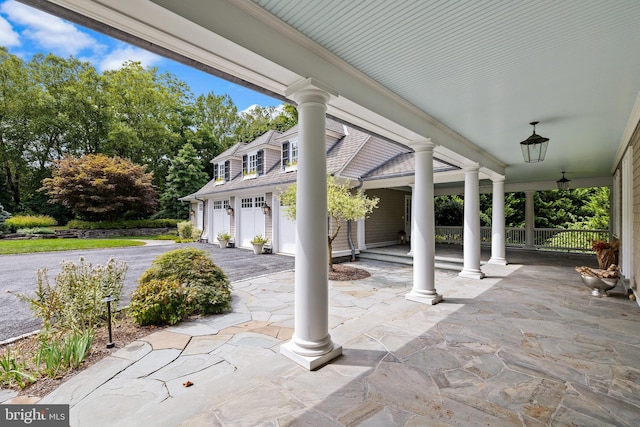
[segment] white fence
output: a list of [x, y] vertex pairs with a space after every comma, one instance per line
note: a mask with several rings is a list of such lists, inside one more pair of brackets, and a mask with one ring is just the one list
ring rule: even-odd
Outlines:
[[[547, 228], [534, 228], [533, 246], [538, 249], [558, 250], [567, 251], [591, 251], [591, 245], [594, 240], [603, 240], [608, 241], [610, 238], [608, 230], [582, 230]], [[436, 241], [441, 242], [463, 244], [463, 227], [459, 226], [435, 226]], [[515, 228], [507, 227], [505, 230], [505, 242], [506, 246], [518, 247], [525, 247], [526, 243], [526, 233], [524, 228]], [[491, 227], [481, 227], [481, 244], [491, 245]]]

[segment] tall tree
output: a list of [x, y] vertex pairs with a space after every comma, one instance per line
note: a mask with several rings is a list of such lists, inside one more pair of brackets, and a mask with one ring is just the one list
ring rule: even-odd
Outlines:
[[[196, 130], [193, 140], [193, 144], [204, 162], [208, 162], [228, 148], [235, 144], [235, 131], [240, 122], [240, 116], [238, 115], [237, 108], [229, 95], [222, 95], [218, 96], [211, 92], [206, 95], [201, 95], [196, 98], [194, 106], [194, 121], [193, 125]], [[212, 172], [208, 175], [212, 176]]]
[[[367, 196], [360, 190], [353, 192], [347, 180], [344, 184], [337, 183], [331, 175], [327, 175], [327, 214], [333, 220], [332, 231], [328, 236], [328, 249], [329, 267], [330, 271], [334, 271], [332, 256], [332, 244], [337, 237], [343, 223], [347, 221], [355, 221], [367, 218], [378, 205], [379, 200], [377, 197], [371, 198]], [[297, 184], [293, 183], [280, 196], [281, 204], [287, 207], [286, 217], [295, 221], [296, 217]]]
[[182, 133], [184, 121], [182, 115], [186, 111], [183, 107], [189, 103], [192, 96], [186, 84], [169, 74], [159, 74], [157, 68], [144, 68], [139, 62], [126, 62], [121, 69], [104, 72], [109, 106], [114, 111], [105, 154], [127, 157], [135, 163], [148, 165], [154, 173], [154, 183], [162, 189], [169, 164], [168, 159], [175, 155], [184, 142]]
[[268, 106], [268, 107], [254, 106], [246, 111], [240, 113], [240, 122], [236, 129], [236, 140], [240, 142], [250, 142], [271, 129], [283, 132], [294, 126], [298, 121], [297, 110], [295, 106], [289, 104], [285, 104], [281, 107]]
[[36, 89], [27, 82], [26, 64], [21, 59], [14, 55], [9, 54], [5, 48], [0, 48], [0, 160], [6, 185], [11, 194], [11, 209], [20, 209], [22, 200], [22, 177], [28, 173], [28, 161], [24, 155], [28, 146], [27, 129], [29, 110], [25, 103], [33, 97], [33, 93]]
[[186, 143], [171, 162], [167, 176], [165, 189], [161, 196], [161, 210], [157, 215], [165, 218], [188, 219], [188, 213], [189, 209], [188, 205], [178, 200], [178, 198], [192, 194], [206, 184], [208, 177], [201, 164], [200, 159], [196, 150], [190, 143]]

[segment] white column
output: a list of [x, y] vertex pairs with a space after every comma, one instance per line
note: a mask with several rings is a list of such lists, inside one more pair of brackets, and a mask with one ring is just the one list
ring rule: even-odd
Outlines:
[[534, 231], [535, 223], [534, 202], [534, 198], [533, 198], [535, 191], [531, 190], [524, 191], [526, 196], [525, 201], [525, 248], [534, 249]]
[[433, 160], [433, 150], [435, 146], [428, 138], [424, 140], [414, 141], [408, 145], [415, 150], [415, 184], [413, 189], [412, 206], [413, 215], [412, 222], [413, 276], [413, 288], [406, 296], [407, 300], [434, 305], [444, 299], [437, 292], [435, 288], [435, 230], [434, 207]]
[[479, 165], [464, 167], [465, 176], [464, 199], [464, 216], [463, 239], [463, 269], [459, 274], [460, 277], [477, 279], [481, 279], [485, 276], [480, 269], [480, 256], [481, 240], [479, 190]]
[[298, 146], [296, 229], [294, 333], [290, 341], [281, 346], [281, 353], [307, 369], [312, 370], [322, 366], [342, 353], [342, 347], [334, 345], [328, 332], [328, 279], [326, 157], [326, 104], [332, 95], [331, 90], [310, 79], [292, 85], [286, 93], [297, 102], [299, 135]]
[[[411, 229], [409, 235], [413, 236], [414, 229], [415, 207], [415, 201], [414, 197], [415, 191], [415, 184], [410, 184], [411, 192], [412, 196], [411, 203], [411, 218], [410, 227]], [[407, 255], [414, 256], [413, 237], [410, 237], [410, 250]], [[435, 218], [434, 220], [434, 228], [435, 226]], [[435, 248], [434, 253], [435, 255]], [[434, 233], [435, 236], [435, 230]]]
[[504, 201], [505, 197], [504, 188], [504, 177], [492, 179], [493, 186], [492, 199], [492, 230], [491, 253], [491, 257], [489, 263], [494, 264], [507, 265], [505, 245], [505, 206]]
[[271, 208], [272, 234], [271, 239], [271, 243], [272, 253], [279, 252], [279, 244], [280, 246], [279, 237], [279, 229], [280, 225], [279, 221], [280, 215], [280, 201], [278, 196], [275, 192], [272, 193]]
[[240, 240], [241, 232], [241, 227], [242, 225], [240, 220], [241, 214], [240, 216], [241, 208], [241, 197], [236, 196], [234, 202], [234, 222], [235, 228], [234, 235], [232, 236], [234, 243], [235, 247], [239, 247], [241, 242]]

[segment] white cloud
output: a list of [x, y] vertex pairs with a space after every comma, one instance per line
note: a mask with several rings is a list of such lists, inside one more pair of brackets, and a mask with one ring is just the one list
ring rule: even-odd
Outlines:
[[18, 46], [20, 45], [20, 42], [18, 33], [14, 31], [12, 26], [7, 20], [0, 16], [0, 45], [7, 47]]
[[38, 45], [56, 54], [63, 56], [75, 55], [86, 49], [101, 49], [99, 43], [87, 33], [81, 31], [71, 23], [66, 22], [61, 19], [14, 1], [8, 1], [0, 4], [0, 12], [4, 14], [10, 22], [23, 27], [21, 35], [29, 39]]
[[[271, 118], [275, 118], [276, 117], [284, 112], [284, 104], [280, 104], [274, 108], [271, 114]], [[257, 108], [271, 108], [269, 107], [264, 107], [258, 104], [253, 104], [238, 113], [243, 114], [245, 114], [250, 113]]]
[[153, 66], [162, 60], [162, 57], [138, 48], [122, 44], [103, 57], [94, 62], [98, 63], [97, 67], [100, 71], [120, 69], [125, 61], [129, 61], [140, 62], [143, 67]]

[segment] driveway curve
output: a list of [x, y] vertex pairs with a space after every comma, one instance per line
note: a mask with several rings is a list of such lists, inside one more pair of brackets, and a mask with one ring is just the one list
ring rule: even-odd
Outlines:
[[47, 268], [49, 278], [52, 282], [60, 270], [60, 262], [65, 261], [78, 262], [83, 255], [86, 262], [94, 264], [104, 264], [112, 257], [126, 262], [128, 266], [121, 302], [121, 306], [127, 304], [140, 276], [148, 268], [155, 257], [161, 254], [181, 247], [192, 246], [205, 250], [216, 264], [224, 271], [232, 282], [294, 268], [294, 257], [279, 255], [255, 255], [249, 250], [234, 248], [221, 249], [215, 245], [198, 243], [182, 244], [169, 244], [150, 243], [144, 246], [89, 250], [10, 255], [0, 255], [0, 342], [37, 330], [41, 327], [41, 322], [33, 316], [27, 304], [6, 291], [33, 294], [36, 287], [37, 269]]

